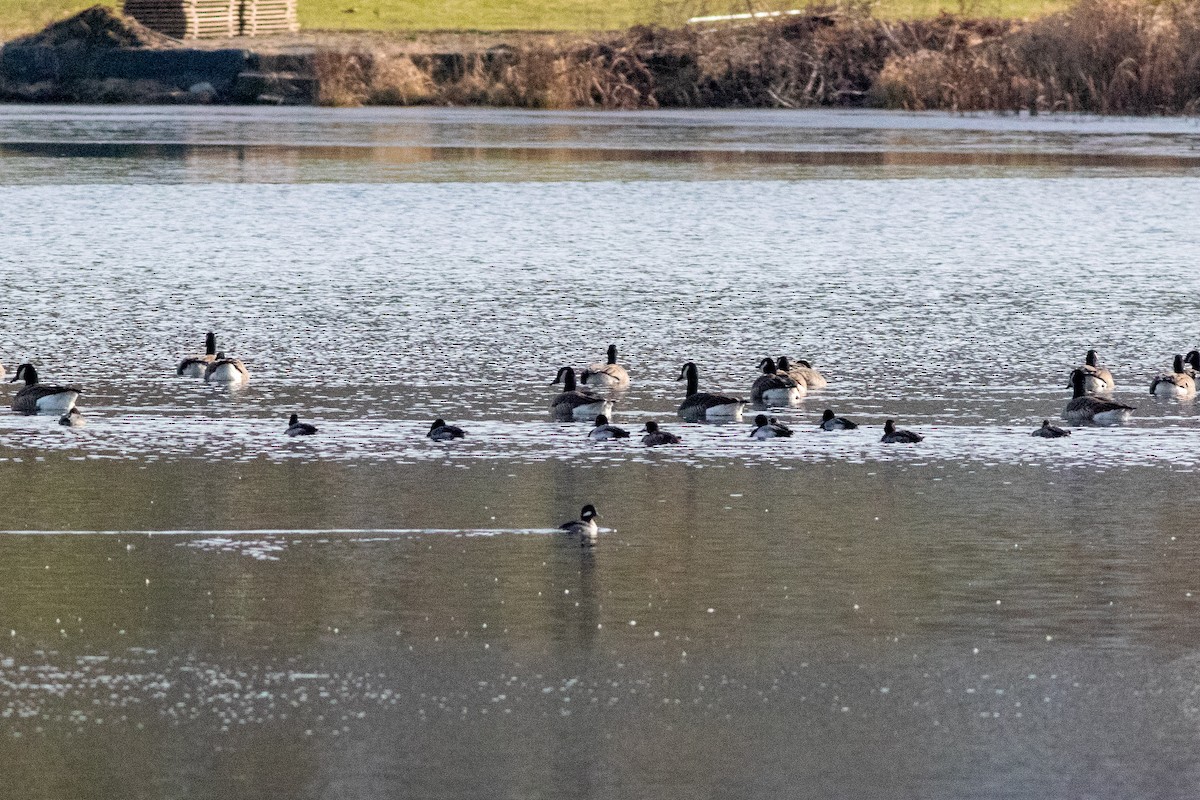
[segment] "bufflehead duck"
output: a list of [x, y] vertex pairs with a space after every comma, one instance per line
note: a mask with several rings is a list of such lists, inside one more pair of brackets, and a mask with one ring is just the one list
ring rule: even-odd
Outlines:
[[595, 521], [600, 518], [593, 504], [587, 504], [581, 510], [579, 519], [560, 524], [559, 529], [569, 534], [579, 535], [581, 538], [580, 542], [581, 546], [591, 546], [595, 544], [598, 534], [598, 527]]

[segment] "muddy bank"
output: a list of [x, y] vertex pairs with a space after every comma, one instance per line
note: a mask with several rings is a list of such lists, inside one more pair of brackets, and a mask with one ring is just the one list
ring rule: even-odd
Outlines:
[[1200, 106], [1200, 3], [1083, 0], [1069, 11], [1032, 21], [973, 19], [948, 16], [909, 22], [891, 22], [833, 10], [779, 20], [678, 29], [643, 28], [596, 34], [430, 34], [426, 36], [318, 34], [213, 42], [187, 48], [101, 9], [92, 9], [32, 37], [7, 44], [0, 54], [0, 99], [66, 102], [222, 102], [317, 103], [327, 105], [486, 105], [528, 108], [734, 108], [871, 107], [938, 110], [1071, 111], [1116, 114], [1193, 114]]

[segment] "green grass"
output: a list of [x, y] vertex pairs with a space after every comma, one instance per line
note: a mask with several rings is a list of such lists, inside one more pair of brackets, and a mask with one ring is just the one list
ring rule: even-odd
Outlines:
[[[742, 12], [752, 5], [754, 9], [803, 7], [803, 0], [756, 0], [752, 3], [735, 0], [298, 0], [302, 27], [309, 29], [395, 31], [428, 30], [587, 30], [622, 28], [637, 24], [681, 25], [689, 16]], [[895, 19], [929, 17], [943, 10], [974, 16], [1011, 17], [1038, 16], [1067, 6], [1067, 0], [878, 0], [874, 12], [876, 16]], [[51, 22], [99, 2], [119, 8], [120, 0], [0, 0], [0, 34], [4, 39], [38, 30]]]

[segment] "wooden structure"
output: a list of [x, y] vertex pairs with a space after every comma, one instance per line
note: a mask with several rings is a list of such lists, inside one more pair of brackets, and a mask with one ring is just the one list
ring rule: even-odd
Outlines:
[[222, 38], [242, 35], [253, 36], [293, 32], [299, 30], [297, 18], [297, 0], [124, 0], [124, 12], [149, 28], [176, 39], [209, 38]]

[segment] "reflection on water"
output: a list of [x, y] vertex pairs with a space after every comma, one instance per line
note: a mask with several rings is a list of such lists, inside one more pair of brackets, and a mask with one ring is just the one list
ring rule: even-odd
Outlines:
[[[0, 414], [0, 488], [8, 533], [0, 537], [0, 748], [15, 797], [462, 797], [791, 796], [799, 786], [825, 797], [1191, 797], [1200, 706], [1195, 535], [1189, 510], [1200, 448], [1195, 406], [1148, 396], [1149, 379], [1196, 342], [1197, 186], [1190, 121], [1032, 121], [910, 116], [782, 115], [524, 115], [507, 112], [188, 112], [7, 110], [0, 114], [1, 361], [34, 360], [46, 382], [80, 382], [88, 427], [68, 430], [51, 418]], [[797, 431], [790, 440], [752, 441], [749, 425], [689, 425], [677, 420], [679, 364], [696, 360], [704, 387], [746, 394], [765, 354], [813, 358], [831, 386], [776, 414]], [[618, 342], [634, 386], [616, 399], [615, 421], [632, 428], [651, 418], [684, 438], [674, 449], [587, 441], [587, 426], [547, 418], [557, 366], [600, 360], [608, 343]], [[1091, 346], [1116, 374], [1117, 398], [1139, 406], [1129, 428], [1082, 429], [1057, 442], [1027, 435], [1067, 403], [1066, 375]], [[171, 373], [209, 329], [251, 369], [251, 385], [235, 393]], [[592, 501], [606, 525], [592, 550], [554, 529]], [[887, 417], [927, 435], [913, 448], [878, 443]], [[819, 433], [814, 426], [827, 406], [864, 424], [857, 432]], [[466, 440], [440, 445], [423, 436], [438, 415], [467, 429]], [[294, 440], [283, 433], [292, 410], [322, 429]]]

